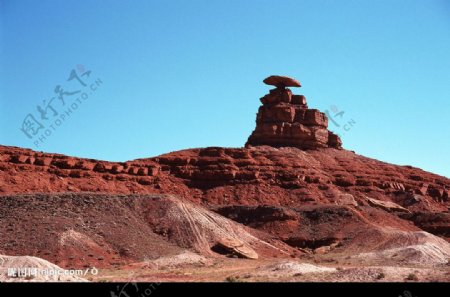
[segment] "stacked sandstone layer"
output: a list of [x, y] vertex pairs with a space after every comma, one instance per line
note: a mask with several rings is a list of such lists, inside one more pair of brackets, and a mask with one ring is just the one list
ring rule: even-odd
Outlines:
[[277, 147], [290, 146], [305, 149], [324, 148], [328, 147], [341, 149], [342, 143], [338, 136], [327, 129], [328, 125], [328, 119], [325, 114], [316, 109], [308, 109], [305, 96], [301, 95], [293, 95], [291, 90], [287, 86], [299, 87], [301, 83], [288, 77], [272, 76], [265, 79], [264, 82], [277, 87], [260, 99], [263, 104], [259, 109], [256, 121], [256, 128], [247, 141], [246, 146], [267, 145]]

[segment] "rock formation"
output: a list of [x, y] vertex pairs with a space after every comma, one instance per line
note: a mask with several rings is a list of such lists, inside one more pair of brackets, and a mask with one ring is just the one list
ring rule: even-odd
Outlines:
[[256, 121], [256, 128], [247, 141], [246, 146], [267, 145], [277, 147], [289, 146], [304, 149], [324, 148], [328, 147], [341, 149], [342, 143], [338, 136], [327, 129], [328, 123], [328, 119], [325, 114], [316, 109], [309, 109], [307, 105], [305, 96], [301, 95], [294, 95], [288, 86], [295, 87], [301, 87], [300, 83], [292, 78], [280, 76], [271, 76], [262, 81], [267, 84], [277, 86], [260, 99], [263, 104], [259, 109]]
[[[125, 271], [141, 274], [136, 280], [188, 280], [222, 280], [226, 278], [221, 270], [233, 272], [226, 279], [232, 281], [236, 272], [246, 265], [253, 270], [264, 270], [260, 264], [284, 267], [279, 261], [298, 258], [337, 267], [353, 267], [336, 272], [351, 271], [355, 266], [372, 270], [373, 265], [412, 265], [415, 272], [421, 266], [425, 274], [436, 273], [423, 280], [448, 280], [448, 260], [450, 256], [450, 179], [409, 166], [394, 165], [365, 157], [341, 148], [340, 138], [327, 130], [327, 117], [317, 110], [308, 109], [304, 95], [293, 95], [289, 87], [300, 87], [300, 82], [288, 77], [272, 76], [263, 81], [276, 87], [260, 100], [264, 103], [259, 109], [256, 127], [245, 148], [206, 147], [182, 150], [154, 157], [123, 162], [112, 162], [74, 157], [0, 145], [0, 282], [7, 268], [1, 264], [2, 255], [39, 257], [64, 268], [98, 267], [103, 269], [99, 277], [91, 276], [94, 280], [117, 279], [117, 269], [121, 269], [120, 280], [130, 281]], [[375, 274], [356, 270], [358, 275], [348, 280], [379, 280]], [[326, 280], [343, 279], [341, 273]], [[247, 258], [253, 261], [241, 261], [233, 257]], [[390, 277], [386, 272], [386, 280], [403, 280]], [[111, 277], [103, 272], [111, 270]], [[359, 278], [362, 273], [367, 279]]]

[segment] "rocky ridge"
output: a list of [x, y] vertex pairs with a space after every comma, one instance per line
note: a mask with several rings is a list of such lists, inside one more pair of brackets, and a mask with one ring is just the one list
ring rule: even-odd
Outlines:
[[450, 194], [450, 179], [409, 166], [394, 165], [365, 157], [344, 149], [338, 136], [327, 130], [327, 116], [317, 110], [309, 109], [304, 95], [294, 95], [288, 87], [300, 87], [300, 82], [289, 77], [271, 76], [263, 81], [276, 87], [261, 99], [262, 104], [257, 115], [256, 128], [243, 148], [212, 147], [182, 150], [154, 157], [123, 162], [112, 162], [47, 153], [14, 147], [0, 146], [0, 220], [4, 235], [0, 240], [0, 254], [38, 256], [64, 267], [81, 267], [87, 263], [101, 267], [127, 265], [132, 261], [145, 265], [154, 260], [162, 263], [205, 262], [223, 255], [249, 258], [258, 261], [276, 257], [309, 259], [315, 256], [324, 261], [360, 261], [364, 265], [368, 254], [375, 264], [399, 253], [398, 263], [418, 263], [422, 265], [444, 265], [449, 256]]

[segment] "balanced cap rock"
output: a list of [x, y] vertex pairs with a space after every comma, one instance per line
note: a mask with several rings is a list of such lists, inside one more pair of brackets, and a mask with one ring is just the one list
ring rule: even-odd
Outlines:
[[270, 76], [262, 81], [267, 84], [276, 86], [276, 88], [269, 91], [269, 93], [260, 99], [263, 105], [258, 110], [255, 129], [248, 139], [246, 146], [250, 146], [267, 145], [277, 147], [290, 146], [303, 149], [326, 148], [328, 147], [340, 149], [342, 145], [341, 139], [335, 134], [327, 129], [328, 125], [328, 119], [325, 114], [316, 109], [309, 109], [304, 95], [294, 95], [290, 89], [285, 86], [293, 86], [300, 87], [300, 83], [295, 79], [283, 76]]
[[272, 75], [274, 76], [270, 76], [263, 80], [264, 83], [270, 85], [271, 85], [282, 88], [287, 87], [301, 87], [301, 86], [300, 82], [292, 78], [284, 76], [278, 76]]

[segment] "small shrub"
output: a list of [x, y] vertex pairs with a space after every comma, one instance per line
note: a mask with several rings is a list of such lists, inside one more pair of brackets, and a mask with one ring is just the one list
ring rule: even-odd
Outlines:
[[228, 282], [232, 282], [232, 283], [236, 282], [240, 282], [239, 277], [233, 276], [228, 276], [227, 278], [226, 276], [226, 281]]
[[410, 273], [406, 278], [406, 280], [414, 281], [418, 281], [419, 280], [416, 274], [412, 273]]

